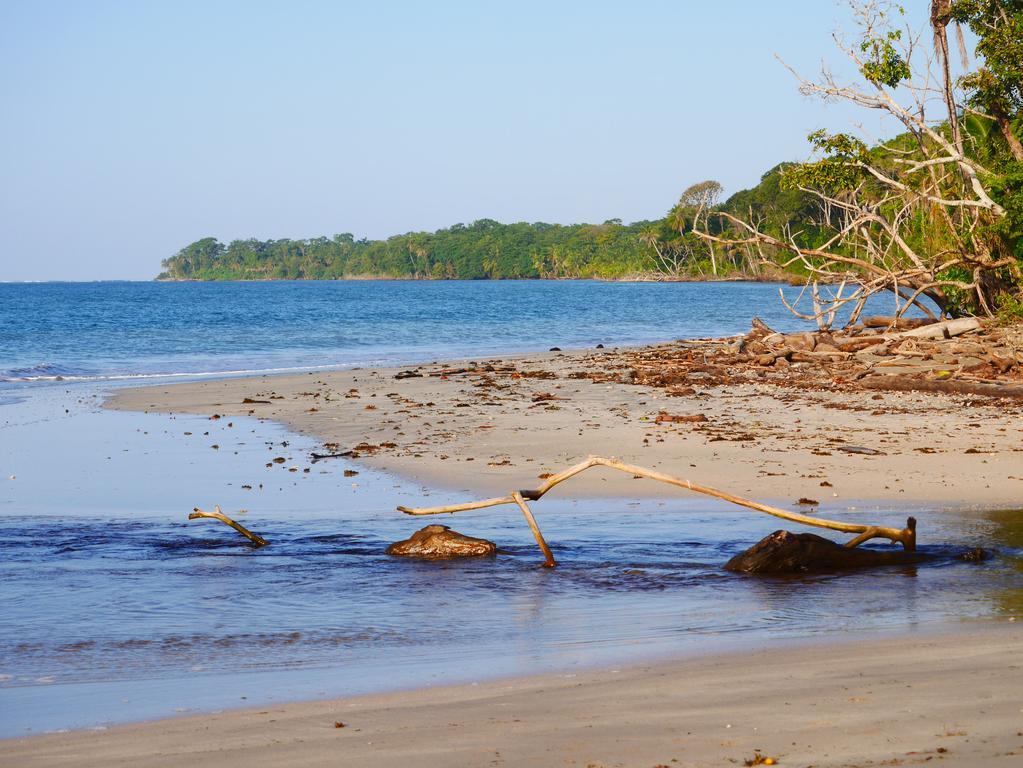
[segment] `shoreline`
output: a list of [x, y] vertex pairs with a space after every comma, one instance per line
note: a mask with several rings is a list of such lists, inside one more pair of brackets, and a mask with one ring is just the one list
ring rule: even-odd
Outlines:
[[[167, 718], [138, 724], [0, 740], [0, 756], [20, 765], [213, 765], [286, 764], [463, 765], [469, 764], [550, 765], [553, 759], [581, 765], [715, 764], [752, 758], [755, 748], [788, 764], [869, 765], [894, 758], [910, 763], [949, 756], [1011, 762], [1023, 749], [1007, 726], [1020, 672], [1004, 662], [1022, 650], [1018, 629], [980, 623], [931, 625], [874, 633], [847, 643], [837, 635], [754, 642], [749, 650], [713, 656], [697, 651], [657, 662], [639, 662], [450, 687], [437, 686], [341, 699], [265, 705], [260, 708]], [[693, 481], [707, 482], [705, 468], [718, 465], [718, 486], [743, 492], [731, 479], [790, 492], [772, 496], [792, 505], [797, 493], [824, 488], [816, 474], [821, 461], [848, 472], [828, 474], [835, 497], [817, 496], [823, 507], [856, 514], [875, 502], [904, 514], [906, 505], [989, 506], [996, 502], [928, 496], [926, 485], [884, 490], [882, 471], [932, 472], [922, 465], [935, 457], [911, 450], [923, 437], [897, 427], [931, 411], [952, 416], [944, 434], [979, 445], [981, 435], [992, 452], [958, 454], [966, 442], [946, 446], [964, 488], [963, 456], [983, 469], [991, 459], [1014, 459], [1012, 409], [937, 395], [795, 391], [773, 385], [707, 386], [681, 397], [666, 397], [662, 390], [571, 375], [616, 366], [627, 350], [578, 350], [413, 366], [244, 377], [118, 389], [105, 406], [122, 410], [258, 418], [326, 443], [347, 438], [344, 449], [374, 440], [394, 443], [395, 449], [364, 450], [355, 460], [444, 490], [472, 494], [536, 485], [538, 473], [567, 467], [537, 464], [527, 452], [540, 449], [568, 452], [590, 438], [637, 441], [635, 463], [700, 464]], [[661, 497], [665, 489], [629, 478], [595, 478], [570, 487], [567, 497]], [[851, 439], [872, 435], [886, 450], [879, 456], [815, 454], [818, 439], [799, 436], [824, 424]], [[656, 424], [649, 417], [665, 407], [673, 413], [705, 413], [707, 422]], [[509, 464], [470, 459], [469, 452], [498, 442]], [[432, 455], [409, 444], [425, 437], [443, 440]], [[1001, 481], [985, 499], [997, 499], [1014, 485]], [[977, 713], [994, 700], [1000, 709], [995, 720]], [[715, 439], [738, 428], [754, 440]], [[342, 462], [325, 462], [318, 467], [341, 474]], [[266, 469], [279, 473], [305, 456]], [[853, 496], [856, 488], [870, 488], [875, 496]], [[853, 410], [834, 406], [854, 396]]]
[[679, 275], [675, 276], [633, 274], [620, 277], [598, 277], [590, 276], [568, 277], [414, 277], [410, 275], [399, 277], [387, 275], [346, 275], [342, 277], [191, 277], [153, 277], [148, 280], [113, 280], [109, 282], [367, 282], [371, 281], [388, 282], [509, 282], [518, 280], [532, 282], [572, 282], [588, 280], [596, 282], [759, 282], [776, 285], [803, 285], [796, 275], [729, 275], [717, 277]]
[[1023, 636], [1017, 626], [1003, 623], [823, 643], [817, 638], [671, 660], [450, 686], [440, 686], [347, 698], [279, 704], [198, 715], [187, 715], [97, 730], [63, 732], [0, 740], [0, 759], [22, 766], [148, 766], [337, 765], [411, 766], [464, 765], [707, 765], [749, 759], [757, 752], [784, 765], [847, 766], [920, 763], [943, 758], [1010, 765], [1023, 753], [1023, 720], [1017, 695], [1023, 680], [1023, 668], [1005, 662], [1023, 652]]
[[[833, 509], [849, 503], [912, 504], [940, 503], [947, 506], [1015, 507], [1022, 490], [1020, 404], [933, 393], [794, 389], [769, 382], [689, 387], [681, 393], [615, 381], [605, 375], [623, 368], [627, 354], [671, 347], [668, 343], [634, 348], [558, 351], [388, 367], [322, 370], [120, 388], [104, 403], [107, 409], [266, 419], [324, 444], [324, 453], [335, 453], [437, 490], [490, 495], [538, 485], [542, 475], [560, 471], [590, 455], [606, 455], [753, 498], [788, 503], [807, 497]], [[609, 473], [586, 473], [560, 494], [584, 497], [660, 497], [677, 492]], [[690, 421], [656, 423], [661, 411]]]

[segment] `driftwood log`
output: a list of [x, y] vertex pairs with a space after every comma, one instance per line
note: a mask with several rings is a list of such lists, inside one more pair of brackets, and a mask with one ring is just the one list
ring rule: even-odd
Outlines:
[[927, 557], [919, 552], [902, 550], [888, 551], [846, 547], [812, 533], [802, 533], [798, 534], [783, 530], [778, 530], [763, 539], [752, 547], [730, 559], [724, 567], [727, 571], [755, 574], [777, 575], [836, 571], [884, 565], [911, 564], [923, 561]]
[[937, 322], [934, 318], [911, 318], [891, 316], [873, 316], [861, 319], [861, 323], [864, 327], [903, 330], [914, 329]]
[[391, 544], [385, 551], [390, 555], [411, 557], [431, 560], [494, 555], [496, 551], [496, 545], [488, 540], [466, 536], [442, 525], [428, 525], [417, 531], [408, 539]]
[[218, 504], [213, 512], [205, 511], [196, 508], [188, 516], [189, 520], [202, 518], [206, 518], [218, 520], [231, 527], [251, 541], [257, 549], [270, 543], [258, 535], [250, 531], [242, 525], [233, 520], [222, 513]]
[[904, 338], [934, 338], [938, 339], [949, 338], [977, 330], [982, 326], [978, 318], [972, 317], [960, 318], [924, 325], [920, 327], [898, 333], [896, 336]]
[[1023, 385], [993, 382], [984, 382], [959, 379], [922, 379], [905, 376], [873, 375], [860, 379], [858, 384], [866, 389], [893, 391], [911, 391], [930, 392], [1020, 399], [1023, 398]]
[[628, 473], [635, 477], [644, 477], [719, 499], [793, 522], [857, 535], [845, 544], [845, 548], [853, 548], [866, 541], [876, 538], [888, 539], [893, 543], [901, 543], [906, 552], [914, 552], [916, 548], [916, 521], [912, 517], [908, 519], [906, 527], [901, 529], [888, 527], [839, 522], [804, 515], [754, 501], [730, 493], [610, 458], [592, 456], [584, 461], [550, 477], [537, 489], [513, 491], [505, 496], [458, 504], [433, 507], [414, 508], [399, 506], [398, 511], [415, 516], [453, 513], [510, 504], [516, 505], [523, 514], [545, 558], [544, 566], [554, 567], [556, 562], [526, 501], [537, 501], [556, 486], [582, 472], [595, 467], [605, 467]]

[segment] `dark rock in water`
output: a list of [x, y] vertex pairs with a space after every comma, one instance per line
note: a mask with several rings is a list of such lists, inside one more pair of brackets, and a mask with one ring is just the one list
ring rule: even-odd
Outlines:
[[487, 540], [465, 536], [442, 525], [429, 525], [416, 532], [408, 539], [392, 544], [387, 548], [386, 553], [391, 555], [431, 559], [444, 559], [462, 557], [476, 557], [496, 554], [496, 544]]
[[957, 559], [967, 562], [982, 562], [991, 558], [991, 553], [985, 549], [979, 548], [974, 548], [962, 553], [957, 556]]
[[884, 565], [918, 563], [927, 558], [923, 555], [902, 550], [883, 551], [861, 548], [848, 548], [820, 536], [807, 533], [795, 534], [781, 529], [763, 539], [752, 547], [730, 559], [724, 568], [729, 571], [753, 574], [793, 574], [827, 572]]

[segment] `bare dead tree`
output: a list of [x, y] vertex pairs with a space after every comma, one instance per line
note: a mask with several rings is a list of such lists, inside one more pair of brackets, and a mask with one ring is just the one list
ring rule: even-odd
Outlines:
[[[962, 312], [962, 297], [979, 313], [991, 314], [991, 277], [1000, 269], [1016, 269], [1015, 261], [991, 229], [1006, 213], [991, 190], [995, 175], [978, 158], [973, 139], [961, 131], [962, 98], [952, 77], [946, 28], [950, 22], [947, 0], [934, 0], [931, 18], [933, 53], [920, 44], [922, 33], [892, 25], [892, 6], [882, 0], [854, 0], [851, 4], [862, 35], [857, 45], [835, 36], [836, 45], [855, 66], [862, 79], [854, 84], [842, 82], [825, 66], [816, 80], [810, 80], [786, 65], [798, 81], [801, 94], [829, 101], [844, 101], [880, 113], [897, 122], [904, 134], [873, 148], [852, 135], [816, 132], [809, 137], [821, 158], [786, 170], [785, 182], [814, 197], [819, 204], [819, 226], [829, 234], [823, 243], [809, 248], [797, 233], [785, 231], [781, 237], [765, 232], [758, 221], [708, 209], [692, 228], [697, 236], [711, 243], [769, 249], [767, 260], [788, 267], [799, 264], [809, 277], [798, 301], [786, 303], [792, 311], [825, 327], [835, 321], [839, 308], [850, 307], [855, 320], [870, 296], [885, 291], [895, 296], [897, 317], [916, 306], [928, 314], [952, 312], [954, 295], [959, 303], [953, 308]], [[718, 216], [725, 233], [714, 235], [707, 223]], [[813, 310], [797, 309], [809, 297]], [[934, 104], [940, 105], [937, 118], [930, 114]]]
[[662, 276], [671, 279], [676, 279], [684, 274], [689, 264], [695, 262], [695, 252], [690, 239], [683, 237], [663, 241], [655, 228], [650, 228], [640, 233], [639, 237], [642, 242], [653, 250], [654, 254], [655, 270]]
[[[723, 191], [722, 185], [714, 180], [707, 180], [693, 184], [683, 191], [678, 202], [669, 215], [672, 226], [679, 231], [680, 237], [684, 241], [686, 234], [686, 228], [688, 221], [692, 220], [695, 224], [705, 212], [717, 205]], [[716, 276], [718, 272], [717, 260], [713, 243], [707, 241], [708, 250], [711, 263], [712, 274]]]

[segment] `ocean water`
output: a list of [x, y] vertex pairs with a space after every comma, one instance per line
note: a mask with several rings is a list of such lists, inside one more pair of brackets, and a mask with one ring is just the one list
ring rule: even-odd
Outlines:
[[[345, 461], [311, 462], [314, 443], [267, 422], [105, 411], [101, 403], [110, 390], [149, 377], [183, 378], [258, 370], [358, 365], [734, 333], [744, 330], [754, 312], [779, 329], [800, 326], [777, 307], [776, 287], [752, 284], [438, 283], [116, 284], [0, 286], [0, 516], [0, 736], [106, 724], [181, 713], [551, 671], [567, 674], [589, 666], [862, 633], [922, 631], [971, 619], [1002, 619], [1023, 614], [1023, 515], [1014, 510], [882, 507], [835, 501], [821, 510], [827, 516], [897, 525], [911, 512], [920, 519], [921, 547], [940, 555], [949, 547], [987, 546], [997, 556], [979, 565], [956, 562], [797, 579], [756, 579], [724, 573], [722, 562], [776, 528], [778, 521], [684, 494], [660, 500], [546, 498], [533, 507], [560, 564], [545, 570], [529, 531], [515, 510], [482, 510], [444, 522], [499, 543], [496, 559], [428, 564], [389, 558], [383, 549], [426, 523], [396, 513], [397, 504], [461, 500], [465, 493], [427, 488]], [[186, 520], [190, 509], [218, 505], [272, 542], [256, 551], [219, 522]]]
[[[613, 283], [589, 281], [474, 281], [462, 282], [376, 281], [296, 282], [184, 283], [131, 282], [0, 284], [0, 382], [71, 380], [105, 380], [154, 376], [209, 375], [409, 362], [489, 354], [604, 345], [629, 345], [673, 339], [728, 335], [747, 331], [754, 313], [780, 331], [810, 326], [792, 316], [778, 300], [778, 285], [758, 283]], [[891, 308], [878, 298], [878, 311]], [[799, 290], [785, 287], [790, 296]]]

